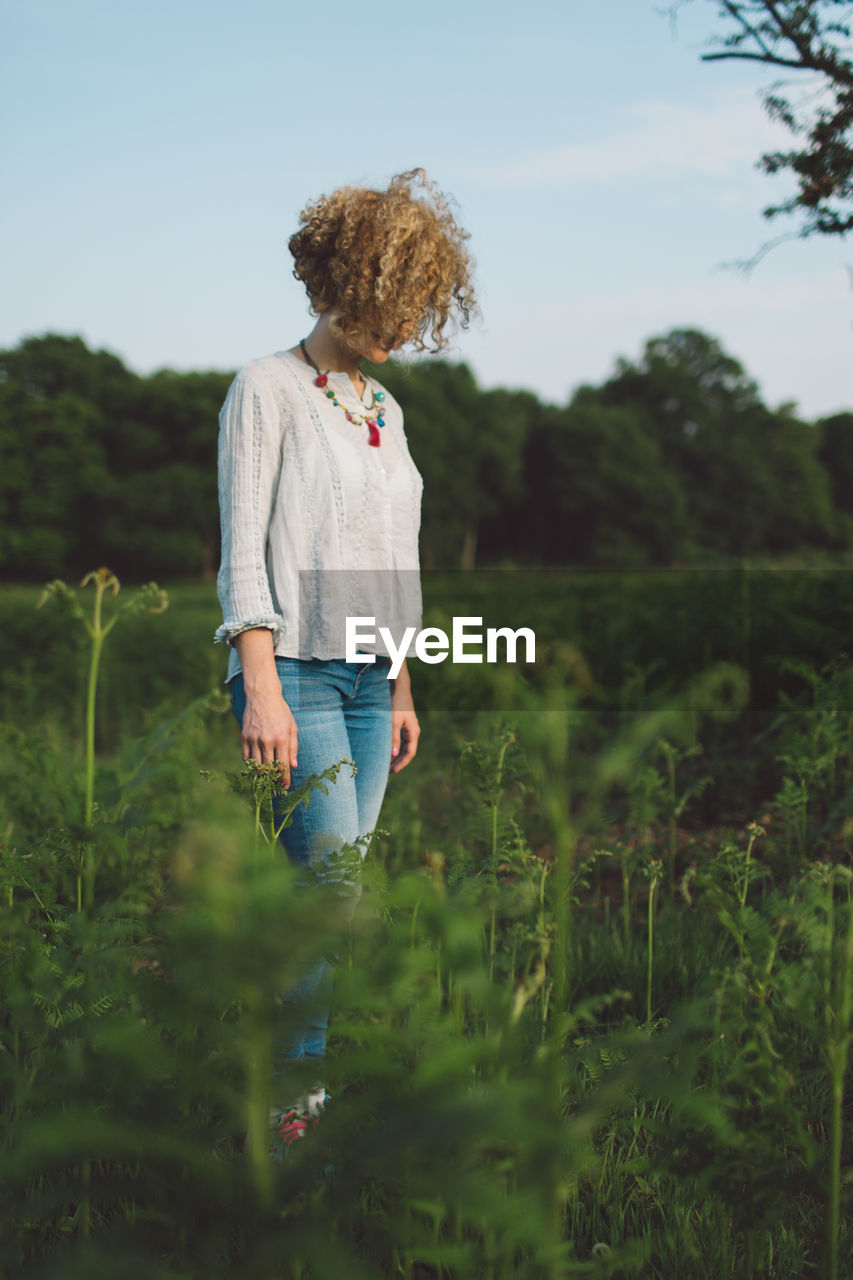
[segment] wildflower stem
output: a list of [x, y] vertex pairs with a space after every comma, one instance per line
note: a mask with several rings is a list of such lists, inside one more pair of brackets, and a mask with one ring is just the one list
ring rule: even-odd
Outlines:
[[646, 1007], [646, 1021], [651, 1024], [652, 1014], [653, 955], [654, 927], [654, 906], [656, 890], [658, 882], [657, 878], [653, 878], [650, 883], [648, 902], [648, 953]]
[[84, 809], [84, 825], [88, 829], [92, 823], [94, 800], [94, 757], [95, 735], [95, 711], [100, 660], [103, 644], [104, 634], [100, 629], [98, 616], [96, 627], [92, 633], [92, 646], [88, 682], [86, 712], [86, 767]]
[[742, 908], [745, 906], [749, 886], [751, 863], [751, 852], [755, 839], [754, 832], [749, 838], [744, 861], [744, 872], [739, 894], [739, 901]]
[[94, 893], [94, 865], [90, 834], [94, 811], [95, 746], [95, 718], [100, 660], [105, 638], [116, 621], [114, 616], [105, 627], [102, 620], [102, 605], [105, 592], [116, 580], [104, 570], [93, 576], [95, 591], [91, 624], [84, 618], [91, 642], [91, 650], [87, 691], [85, 730], [86, 758], [83, 825], [86, 833], [77, 873], [77, 911], [81, 911], [81, 881], [85, 873], [85, 904], [87, 908], [91, 907]]

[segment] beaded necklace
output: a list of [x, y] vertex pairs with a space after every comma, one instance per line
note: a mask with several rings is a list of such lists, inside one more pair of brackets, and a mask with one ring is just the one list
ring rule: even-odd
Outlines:
[[314, 385], [323, 390], [334, 406], [340, 407], [344, 412], [346, 419], [355, 425], [366, 423], [369, 431], [368, 445], [379, 448], [381, 441], [379, 429], [385, 426], [385, 421], [383, 416], [384, 410], [382, 403], [385, 399], [385, 392], [371, 390], [372, 399], [365, 415], [350, 410], [338, 399], [334, 390], [328, 386], [328, 371], [322, 372], [308, 352], [303, 338], [299, 344], [303, 356], [316, 373]]

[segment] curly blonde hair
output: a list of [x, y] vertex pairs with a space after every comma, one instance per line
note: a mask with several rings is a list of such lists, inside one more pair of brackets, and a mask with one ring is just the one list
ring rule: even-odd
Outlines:
[[294, 275], [305, 284], [314, 315], [334, 308], [333, 328], [345, 343], [364, 338], [390, 350], [402, 340], [418, 349], [439, 352], [449, 345], [444, 329], [455, 309], [464, 329], [477, 309], [471, 280], [472, 264], [465, 246], [469, 235], [456, 223], [444, 192], [420, 168], [393, 176], [386, 191], [345, 186], [308, 204], [299, 216], [300, 228], [288, 241], [294, 260]]

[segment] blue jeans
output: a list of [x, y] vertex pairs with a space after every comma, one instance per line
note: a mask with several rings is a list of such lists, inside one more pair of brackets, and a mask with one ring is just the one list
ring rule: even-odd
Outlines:
[[[296, 721], [298, 738], [298, 768], [291, 770], [291, 787], [344, 759], [353, 760], [357, 773], [344, 766], [325, 794], [319, 789], [312, 792], [310, 804], [297, 806], [290, 824], [281, 831], [280, 839], [292, 864], [311, 870], [318, 881], [335, 884], [337, 922], [351, 920], [361, 889], [357, 883], [340, 879], [340, 870], [334, 866], [334, 853], [376, 827], [387, 783], [391, 758], [391, 722], [389, 660], [378, 655], [375, 663], [348, 663], [343, 660], [275, 658], [283, 695]], [[306, 1024], [294, 1035], [292, 1029], [274, 1036], [274, 1076], [279, 1076], [294, 1059], [320, 1060], [324, 1057], [334, 970], [328, 958], [320, 954], [307, 968], [298, 986], [280, 996], [283, 1009], [297, 1002], [306, 1009]], [[246, 703], [242, 674], [236, 675], [230, 683], [232, 709], [241, 726]]]

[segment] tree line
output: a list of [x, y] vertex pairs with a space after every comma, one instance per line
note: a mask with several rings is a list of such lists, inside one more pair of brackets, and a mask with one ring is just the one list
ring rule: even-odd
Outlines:
[[[392, 362], [376, 372], [404, 406], [410, 449], [425, 479], [421, 556], [425, 567], [448, 568], [511, 564], [618, 567], [695, 564], [734, 556], [848, 548], [853, 536], [853, 411], [808, 423], [787, 406], [770, 410], [743, 366], [706, 333], [678, 328], [647, 342], [639, 361], [620, 360], [605, 383], [580, 387], [565, 406], [541, 402], [532, 392], [480, 388], [468, 366], [432, 359], [407, 367]], [[81, 338], [47, 334], [0, 353], [0, 579], [21, 581], [75, 575], [104, 562], [128, 579], [214, 576], [219, 556], [216, 458], [218, 416], [232, 373], [162, 371], [139, 377], [110, 352], [90, 350]]]

